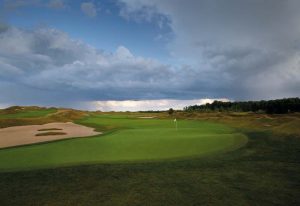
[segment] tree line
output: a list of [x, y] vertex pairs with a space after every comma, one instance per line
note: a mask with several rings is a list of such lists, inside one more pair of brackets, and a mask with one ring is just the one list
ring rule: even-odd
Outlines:
[[202, 105], [198, 105], [188, 106], [184, 108], [184, 111], [190, 112], [193, 111], [205, 112], [214, 111], [222, 111], [245, 112], [263, 112], [271, 114], [280, 114], [296, 112], [300, 112], [300, 98], [285, 98], [283, 99], [270, 100], [252, 101], [242, 101], [230, 102], [214, 101], [213, 103], [209, 103]]

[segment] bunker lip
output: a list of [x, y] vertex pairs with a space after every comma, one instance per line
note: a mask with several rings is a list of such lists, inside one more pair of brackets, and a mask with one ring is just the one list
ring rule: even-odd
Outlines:
[[[94, 128], [92, 128], [70, 122], [65, 123], [50, 123], [42, 125], [17, 126], [0, 129], [0, 149], [5, 148], [24, 145], [38, 143], [47, 142], [57, 140], [67, 139], [77, 137], [85, 137], [97, 135], [103, 133], [94, 131]], [[37, 131], [47, 128], [53, 128], [62, 129], [58, 130], [66, 134], [57, 135], [35, 136], [46, 131]]]

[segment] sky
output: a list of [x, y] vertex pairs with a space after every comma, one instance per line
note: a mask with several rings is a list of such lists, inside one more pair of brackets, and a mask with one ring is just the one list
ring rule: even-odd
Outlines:
[[125, 111], [166, 109], [171, 107], [179, 109], [189, 105], [206, 103], [215, 100], [227, 101], [273, 99], [300, 96], [300, 0], [171, 0], [49, 0], [0, 0], [0, 107], [15, 105], [60, 106], [82, 109], [110, 111], [115, 110]]

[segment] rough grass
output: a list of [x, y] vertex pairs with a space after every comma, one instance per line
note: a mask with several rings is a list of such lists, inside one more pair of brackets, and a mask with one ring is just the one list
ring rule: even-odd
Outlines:
[[43, 136], [58, 135], [66, 135], [66, 133], [62, 132], [42, 132], [44, 133], [39, 133], [34, 136]]
[[[24, 118], [25, 115], [23, 110], [17, 110], [17, 113], [14, 109], [12, 114], [10, 110], [9, 114], [7, 114], [7, 111], [3, 113], [0, 113], [0, 128], [10, 127], [13, 126], [34, 125], [39, 125], [54, 122], [68, 122], [83, 118], [84, 117], [90, 115], [88, 114], [90, 113], [81, 111], [69, 109], [58, 109], [56, 112], [52, 113], [47, 113], [46, 116], [32, 116]], [[7, 115], [12, 115], [14, 115], [14, 116], [10, 118], [9, 116], [7, 119]], [[20, 116], [24, 116], [21, 119]], [[39, 115], [42, 113], [38, 113]], [[39, 110], [41, 110], [40, 107]], [[45, 115], [45, 113], [42, 114]]]
[[0, 118], [5, 119], [9, 119], [24, 118], [28, 118], [43, 117], [52, 113], [55, 113], [57, 110], [53, 108], [54, 109], [39, 109], [31, 110], [25, 109], [27, 110], [17, 110], [16, 112], [12, 113], [13, 112], [7, 113], [7, 112], [3, 114], [0, 115]]
[[268, 114], [262, 114], [247, 112], [240, 113], [224, 112], [225, 113], [219, 112], [203, 113], [191, 112], [193, 113], [185, 112], [177, 112], [173, 117], [185, 119], [189, 119], [193, 120], [193, 119], [209, 121], [223, 123], [232, 127], [237, 128], [242, 128], [247, 129], [253, 131], [259, 131], [263, 132], [264, 131], [271, 132], [275, 134], [279, 134], [282, 136], [294, 136], [300, 137], [300, 113], [282, 114], [281, 115], [275, 114], [272, 115]]

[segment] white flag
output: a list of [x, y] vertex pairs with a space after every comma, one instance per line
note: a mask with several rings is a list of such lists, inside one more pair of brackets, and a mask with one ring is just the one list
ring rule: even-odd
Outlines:
[[178, 120], [174, 119], [174, 123], [175, 122]]

